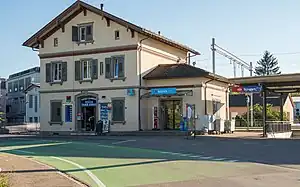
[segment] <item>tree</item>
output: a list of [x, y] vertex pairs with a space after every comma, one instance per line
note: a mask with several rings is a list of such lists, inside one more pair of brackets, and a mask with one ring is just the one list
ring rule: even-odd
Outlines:
[[261, 59], [257, 62], [258, 66], [255, 67], [255, 74], [261, 76], [263, 76], [275, 74], [281, 74], [280, 70], [279, 72], [280, 67], [278, 65], [278, 61], [269, 51], [265, 51], [264, 55], [263, 55], [262, 59]]
[[[270, 121], [280, 121], [280, 111], [275, 110], [271, 107], [274, 107], [270, 104], [267, 104], [266, 108], [267, 112], [267, 120]], [[262, 120], [263, 116], [262, 117], [263, 107], [261, 105], [257, 104], [253, 106], [253, 115], [255, 120]], [[288, 119], [287, 113], [285, 111], [283, 114], [283, 120], [287, 121]], [[247, 112], [242, 115], [242, 118], [247, 119]]]

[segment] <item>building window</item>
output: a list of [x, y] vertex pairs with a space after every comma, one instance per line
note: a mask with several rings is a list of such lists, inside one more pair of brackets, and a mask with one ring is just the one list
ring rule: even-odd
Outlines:
[[29, 95], [29, 108], [33, 108], [33, 95]]
[[33, 122], [33, 118], [31, 117], [29, 117], [29, 122], [32, 123]]
[[37, 112], [38, 110], [38, 97], [36, 96], [34, 96], [34, 111]]
[[20, 79], [22, 80], [19, 80], [19, 90], [22, 91], [26, 88], [23, 87], [25, 86], [24, 79]]
[[103, 62], [100, 62], [100, 75], [103, 75], [104, 71], [104, 67]]
[[14, 92], [18, 92], [18, 81], [15, 81], [13, 82]]
[[52, 81], [55, 82], [59, 82], [61, 81], [62, 73], [62, 65], [59, 61], [58, 63], [54, 63], [50, 64], [52, 65]]
[[115, 40], [119, 40], [120, 38], [120, 34], [119, 30], [116, 30], [115, 33]]
[[58, 45], [58, 38], [54, 38], [54, 47], [57, 47]]
[[9, 83], [8, 84], [8, 92], [11, 93], [13, 88], [11, 87], [13, 87], [11, 82]]
[[124, 56], [115, 56], [117, 57], [106, 58], [105, 61], [105, 73], [106, 73], [105, 77], [111, 79], [121, 79], [125, 77], [124, 65]]
[[93, 25], [91, 24], [84, 24], [77, 26], [73, 26], [72, 29], [72, 41], [81, 42], [89, 42], [93, 41]]
[[21, 113], [25, 112], [25, 98], [24, 97], [20, 97], [20, 111]]
[[119, 99], [113, 99], [112, 102], [112, 121], [117, 122], [124, 122], [125, 120], [125, 99], [123, 98]]
[[38, 123], [38, 117], [34, 117], [34, 123]]
[[82, 68], [81, 66], [82, 72], [81, 72], [82, 74], [82, 80], [92, 79], [91, 78], [92, 65], [92, 61], [90, 60], [84, 60], [81, 62]]
[[98, 79], [98, 60], [96, 59], [83, 59], [85, 60], [75, 61], [75, 79], [76, 81], [87, 80], [91, 80]]
[[61, 62], [55, 62], [47, 63], [46, 66], [46, 82], [51, 83], [59, 83], [65, 81], [67, 81], [67, 62], [63, 62], [59, 61]]
[[62, 120], [62, 112], [61, 110], [62, 106], [62, 102], [60, 101], [51, 101], [51, 106], [50, 106], [51, 108], [50, 113], [51, 111], [50, 117], [51, 115], [51, 122], [61, 122]]
[[25, 77], [25, 89], [28, 88], [28, 87], [31, 83], [31, 79], [32, 81], [31, 77], [27, 77], [26, 79]]

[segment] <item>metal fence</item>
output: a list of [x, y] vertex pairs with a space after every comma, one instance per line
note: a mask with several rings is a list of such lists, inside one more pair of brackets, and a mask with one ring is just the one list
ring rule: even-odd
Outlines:
[[0, 133], [20, 134], [39, 134], [40, 130], [40, 123], [17, 123], [19, 124], [13, 123], [5, 123], [0, 124]]
[[287, 132], [291, 132], [292, 128], [291, 128], [292, 126], [290, 122], [286, 121], [266, 121], [266, 131], [269, 133], [276, 133]]
[[247, 122], [248, 124], [247, 120], [243, 119], [236, 119], [235, 122], [235, 126], [238, 127], [248, 127], [246, 126], [253, 127], [263, 127], [263, 120], [261, 119], [255, 119], [253, 122], [253, 126], [250, 125], [250, 121], [248, 125]]

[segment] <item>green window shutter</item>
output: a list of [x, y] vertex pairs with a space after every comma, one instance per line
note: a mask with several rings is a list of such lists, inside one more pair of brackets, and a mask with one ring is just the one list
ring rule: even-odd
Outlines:
[[105, 78], [112, 78], [112, 73], [111, 62], [111, 58], [105, 58]]
[[92, 25], [88, 25], [87, 27], [86, 25], [86, 40], [88, 41], [92, 41], [93, 39], [93, 26]]
[[125, 100], [123, 99], [115, 99], [117, 100], [112, 100], [112, 120], [114, 121], [121, 122], [125, 121]]
[[91, 78], [94, 79], [98, 79], [98, 60], [97, 59], [93, 59], [92, 62], [92, 73]]
[[[48, 83], [52, 82], [52, 74], [51, 67], [51, 63], [47, 63], [46, 66], [46, 83]], [[26, 84], [25, 87], [27, 86]]]
[[67, 62], [62, 62], [62, 81], [67, 81]]
[[103, 62], [100, 62], [100, 75], [103, 75], [104, 71], [104, 67]]
[[79, 30], [77, 26], [72, 26], [72, 41], [75, 42], [79, 41]]
[[75, 81], [77, 81], [82, 80], [81, 71], [81, 61], [75, 61]]
[[125, 76], [124, 65], [125, 67], [124, 60], [124, 56], [120, 56], [122, 57], [118, 57], [118, 77], [124, 77]]

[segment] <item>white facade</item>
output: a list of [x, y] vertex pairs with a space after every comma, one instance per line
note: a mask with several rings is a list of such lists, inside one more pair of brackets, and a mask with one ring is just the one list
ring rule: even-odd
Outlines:
[[40, 89], [38, 85], [32, 84], [26, 91], [26, 123], [39, 123], [40, 121], [40, 98], [39, 89]]

